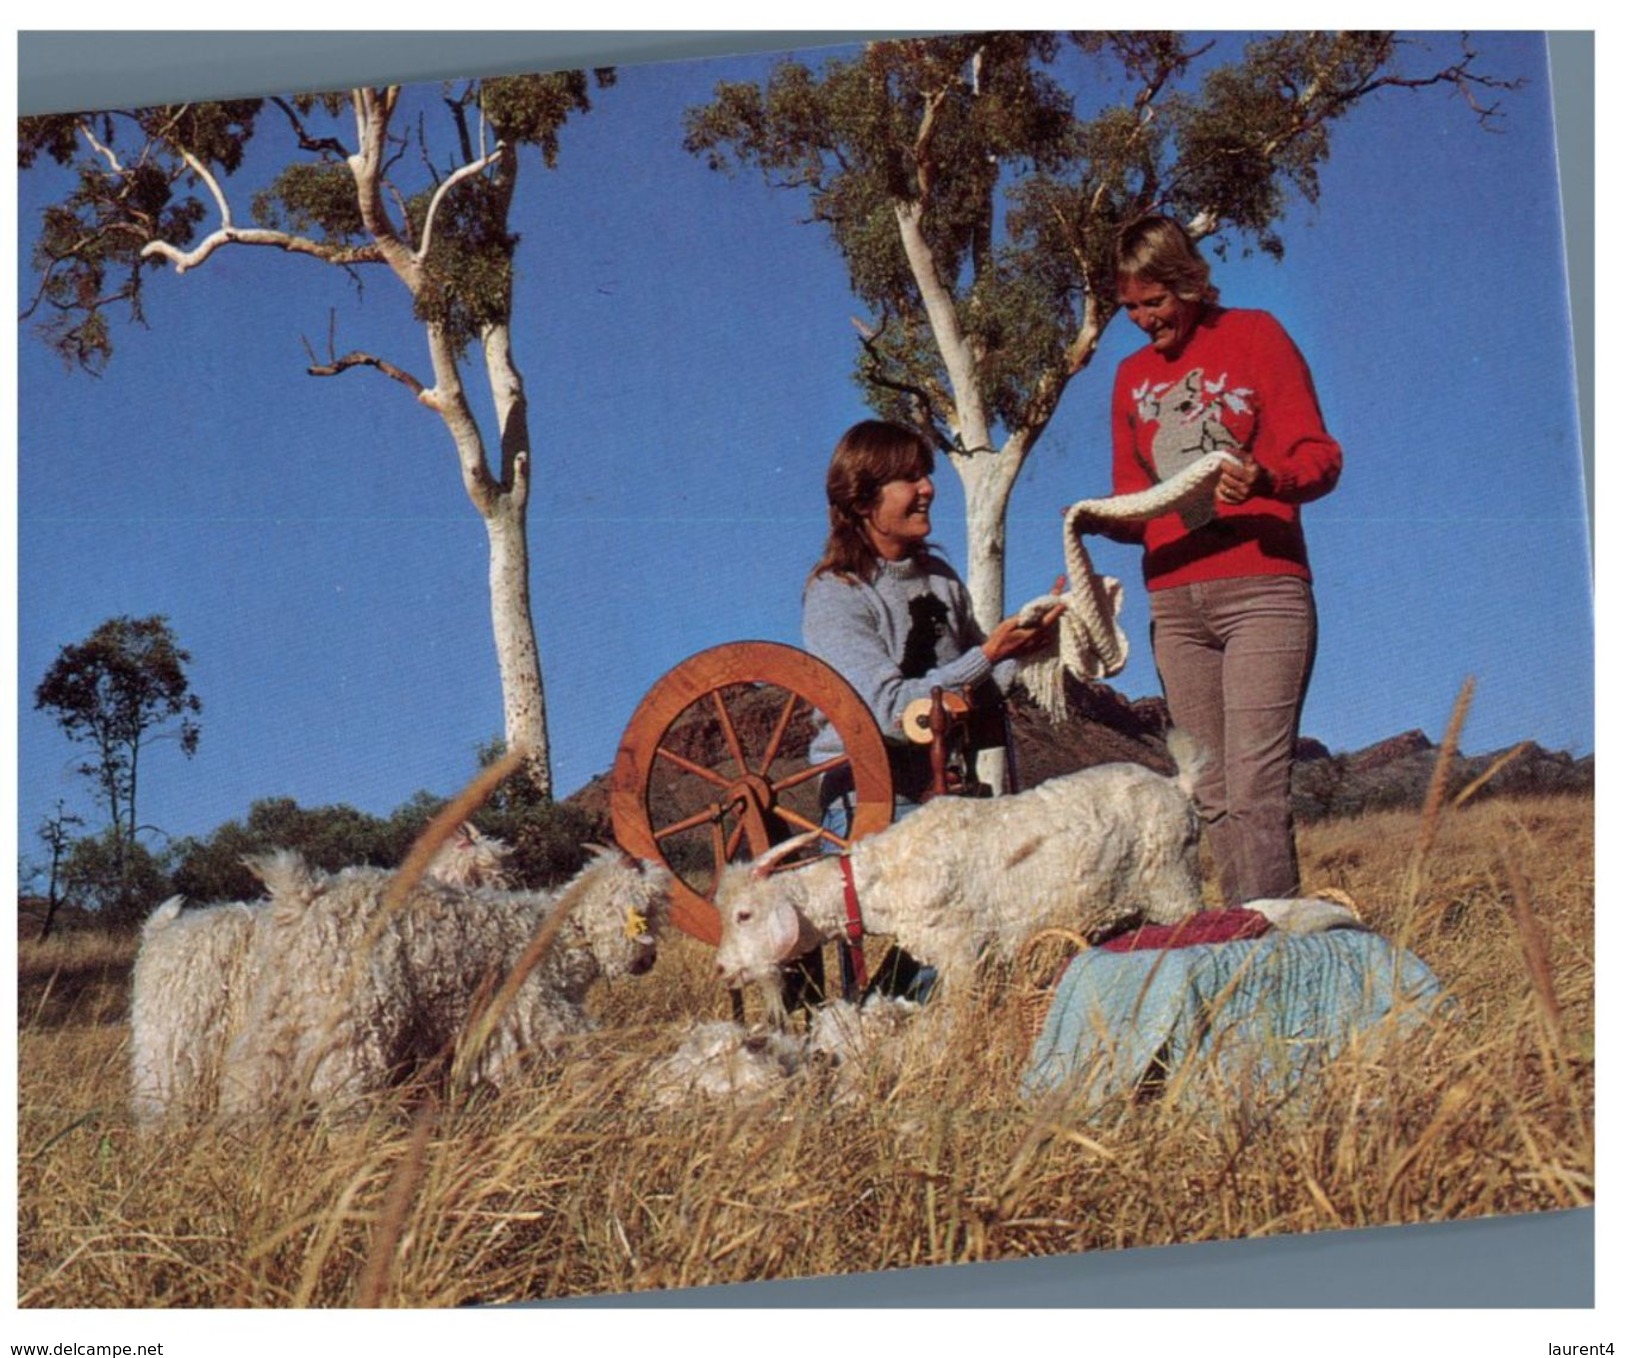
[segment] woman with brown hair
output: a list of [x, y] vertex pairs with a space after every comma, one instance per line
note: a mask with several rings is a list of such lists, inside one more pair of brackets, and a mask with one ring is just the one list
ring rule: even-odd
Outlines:
[[1317, 620], [1299, 506], [1331, 491], [1340, 476], [1343, 452], [1325, 429], [1308, 366], [1280, 324], [1266, 312], [1221, 307], [1205, 261], [1177, 221], [1147, 216], [1124, 228], [1117, 245], [1118, 301], [1149, 341], [1118, 367], [1112, 400], [1113, 493], [1121, 496], [1166, 481], [1215, 449], [1229, 451], [1237, 461], [1221, 473], [1211, 502], [1118, 530], [1111, 535], [1144, 545], [1144, 576], [1151, 603], [1153, 650], [1173, 723], [1195, 737], [1207, 759], [1195, 792], [1227, 907], [1260, 898], [1296, 896], [1300, 888], [1290, 803], [1290, 781], [1300, 715], [1316, 648]]
[[[906, 741], [900, 724], [905, 707], [938, 687], [960, 693], [973, 707], [1002, 712], [1003, 693], [1013, 679], [1018, 658], [1042, 646], [1062, 611], [1060, 606], [1034, 626], [1007, 617], [985, 636], [972, 613], [968, 592], [951, 566], [929, 548], [934, 461], [931, 445], [915, 431], [893, 423], [868, 419], [847, 430], [836, 446], [825, 478], [830, 528], [823, 553], [809, 576], [803, 598], [803, 637], [806, 648], [841, 673], [865, 701], [880, 727], [891, 758], [896, 815], [915, 810], [932, 779], [928, 747]], [[825, 777], [821, 790], [825, 826], [844, 838], [850, 822], [851, 780], [838, 774]], [[815, 736], [808, 756], [815, 763], [841, 754], [838, 734], [827, 724]], [[908, 980], [895, 977], [882, 988], [901, 994]]]
[[[938, 687], [959, 691], [973, 706], [998, 707], [1015, 673], [1015, 659], [1041, 645], [1056, 617], [1028, 627], [1009, 617], [985, 636], [972, 613], [968, 592], [952, 567], [930, 548], [934, 460], [931, 447], [915, 430], [872, 419], [851, 427], [838, 442], [825, 479], [830, 527], [823, 554], [810, 574], [803, 599], [803, 635], [806, 648], [841, 672], [864, 699], [894, 750], [894, 775], [898, 796], [914, 802], [930, 783], [930, 767], [924, 748], [904, 741], [900, 722], [905, 707]], [[834, 732], [826, 729], [814, 745], [815, 759], [839, 752]]]

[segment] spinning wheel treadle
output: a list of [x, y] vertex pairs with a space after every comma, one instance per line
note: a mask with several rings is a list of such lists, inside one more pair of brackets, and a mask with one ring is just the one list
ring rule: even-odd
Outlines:
[[[817, 790], [820, 774], [848, 770], [856, 796], [849, 840], [824, 830], [826, 840], [841, 847], [887, 826], [893, 817], [890, 763], [880, 731], [863, 700], [833, 668], [801, 650], [777, 643], [736, 641], [691, 656], [661, 678], [638, 705], [621, 740], [611, 778], [610, 807], [616, 839], [627, 852], [666, 864], [675, 874], [672, 922], [686, 933], [714, 945], [721, 939], [720, 919], [709, 898], [724, 864], [753, 858], [794, 834], [819, 829]], [[819, 713], [836, 729], [845, 754], [811, 765], [805, 753]], [[711, 753], [719, 736], [726, 754], [718, 760]]]

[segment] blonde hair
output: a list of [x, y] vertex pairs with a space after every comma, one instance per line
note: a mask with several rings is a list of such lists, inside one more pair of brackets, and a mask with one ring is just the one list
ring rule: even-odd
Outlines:
[[1166, 287], [1181, 301], [1217, 304], [1219, 289], [1210, 282], [1210, 267], [1183, 226], [1173, 219], [1163, 216], [1144, 216], [1124, 227], [1117, 239], [1116, 260], [1118, 282], [1141, 280]]
[[[872, 507], [887, 482], [931, 475], [934, 470], [934, 454], [930, 443], [914, 429], [887, 421], [865, 420], [849, 428], [838, 441], [825, 476], [830, 528], [823, 553], [809, 575], [809, 580], [826, 573], [871, 583], [879, 572], [879, 559], [867, 534], [863, 512]], [[924, 543], [915, 550], [925, 551]]]

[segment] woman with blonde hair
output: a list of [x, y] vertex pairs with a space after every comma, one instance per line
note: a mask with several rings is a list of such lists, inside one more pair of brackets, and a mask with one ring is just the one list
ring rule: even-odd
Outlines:
[[1208, 453], [1223, 449], [1236, 459], [1219, 477], [1211, 503], [1123, 528], [1113, 535], [1144, 545], [1144, 579], [1150, 596], [1153, 650], [1173, 723], [1196, 737], [1207, 757], [1195, 794], [1227, 907], [1260, 898], [1297, 896], [1300, 886], [1290, 803], [1291, 774], [1301, 712], [1316, 649], [1317, 621], [1300, 506], [1332, 491], [1342, 470], [1342, 450], [1325, 429], [1309, 368], [1285, 330], [1265, 311], [1222, 308], [1206, 262], [1183, 227], [1165, 216], [1132, 222], [1120, 235], [1116, 255], [1118, 301], [1149, 342], [1119, 364], [1112, 397], [1113, 492], [1121, 496], [1168, 480]]

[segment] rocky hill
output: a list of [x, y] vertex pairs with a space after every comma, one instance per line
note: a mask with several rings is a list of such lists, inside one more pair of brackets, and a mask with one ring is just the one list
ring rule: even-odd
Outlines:
[[[1019, 695], [1011, 700], [1011, 718], [1021, 782], [1028, 787], [1061, 773], [1108, 762], [1138, 762], [1165, 772], [1172, 769], [1163, 737], [1169, 722], [1162, 698], [1128, 699], [1107, 685], [1069, 682], [1069, 720], [1056, 726]], [[1335, 753], [1313, 738], [1300, 739], [1293, 788], [1295, 813], [1302, 822], [1355, 815], [1368, 810], [1421, 806], [1439, 751], [1424, 733], [1414, 729], [1352, 752]], [[1525, 742], [1510, 749], [1474, 755], [1459, 754], [1453, 759], [1447, 786], [1452, 795], [1494, 770], [1474, 795], [1479, 798], [1524, 793], [1592, 793], [1594, 785], [1594, 756], [1578, 758]], [[699, 708], [666, 741], [685, 756], [715, 769], [727, 761], [720, 725], [708, 708]], [[762, 749], [783, 704], [781, 691], [771, 690], [730, 700], [732, 715], [747, 749]], [[608, 773], [596, 778], [568, 800], [608, 824]], [[804, 712], [798, 712], [785, 745], [791, 749], [804, 748], [811, 729]]]
[[[1167, 706], [1160, 698], [1126, 699], [1105, 684], [1076, 684], [1069, 689], [1071, 718], [1058, 728], [1018, 698], [1013, 705], [1012, 719], [1023, 776], [1030, 784], [1064, 770], [1117, 760], [1135, 760], [1164, 770], [1171, 767], [1162, 738], [1168, 726]], [[1352, 752], [1333, 754], [1319, 739], [1300, 738], [1293, 782], [1294, 813], [1301, 822], [1355, 815], [1368, 810], [1422, 806], [1440, 749], [1420, 730], [1411, 730]], [[1594, 757], [1548, 751], [1531, 741], [1477, 755], [1457, 754], [1452, 761], [1446, 787], [1452, 796], [1488, 774], [1475, 797], [1530, 793], [1592, 793], [1594, 786]]]

